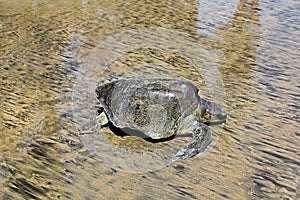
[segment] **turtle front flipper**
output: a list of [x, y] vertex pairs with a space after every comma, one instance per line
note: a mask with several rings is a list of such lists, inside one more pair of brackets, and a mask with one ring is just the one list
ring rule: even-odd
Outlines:
[[174, 159], [172, 160], [175, 161], [193, 157], [194, 156], [203, 151], [208, 146], [211, 141], [211, 132], [208, 126], [204, 124], [198, 122], [194, 122], [193, 124], [192, 135], [193, 135], [191, 140], [187, 147], [178, 151]]

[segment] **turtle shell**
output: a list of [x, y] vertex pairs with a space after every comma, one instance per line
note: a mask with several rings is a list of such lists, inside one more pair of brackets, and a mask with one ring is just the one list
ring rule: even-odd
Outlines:
[[198, 95], [198, 89], [188, 81], [184, 81], [172, 79], [146, 79], [128, 78], [107, 83], [99, 86], [96, 90], [97, 97], [103, 107], [109, 119], [112, 123], [115, 126], [130, 134], [144, 135], [156, 139], [169, 137], [176, 133], [176, 131], [182, 119], [191, 114], [195, 110], [197, 109], [200, 99]]

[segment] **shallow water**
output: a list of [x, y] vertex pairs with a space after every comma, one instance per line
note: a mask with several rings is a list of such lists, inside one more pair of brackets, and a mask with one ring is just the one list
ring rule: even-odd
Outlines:
[[[300, 199], [300, 117], [299, 113], [300, 91], [299, 59], [300, 55], [300, 3], [296, 1], [233, 1], [229, 2], [217, 1], [125, 1], [17, 1], [0, 1], [0, 74], [1, 78], [0, 173], [0, 199], [212, 199]], [[226, 124], [212, 127], [214, 140], [205, 153], [190, 159], [171, 163], [170, 158], [189, 141], [189, 137], [176, 137], [170, 141], [159, 143], [150, 143], [138, 138], [116, 136], [107, 129], [99, 130], [94, 120], [97, 103], [94, 92], [96, 85], [114, 73], [124, 76], [136, 76], [167, 77], [189, 80], [199, 87], [201, 96], [220, 103], [229, 114]]]

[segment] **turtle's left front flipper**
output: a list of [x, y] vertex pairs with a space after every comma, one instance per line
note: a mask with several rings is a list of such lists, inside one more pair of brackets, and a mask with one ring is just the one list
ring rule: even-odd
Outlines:
[[187, 147], [178, 151], [174, 159], [172, 160], [175, 161], [193, 157], [194, 156], [203, 151], [208, 146], [211, 141], [211, 132], [208, 126], [204, 124], [198, 122], [194, 122], [193, 124], [192, 135], [193, 135], [191, 140]]

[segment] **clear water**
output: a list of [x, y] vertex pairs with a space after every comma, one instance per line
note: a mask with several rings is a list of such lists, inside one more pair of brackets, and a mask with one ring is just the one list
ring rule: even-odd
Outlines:
[[[211, 199], [300, 199], [300, 117], [299, 113], [300, 91], [300, 51], [300, 3], [296, 1], [148, 1], [37, 1], [1, 0], [0, 5], [0, 68], [1, 84], [0, 167], [0, 199]], [[107, 129], [100, 130], [94, 122], [96, 101], [94, 91], [98, 83], [113, 74], [125, 76], [139, 76], [168, 77], [189, 80], [199, 87], [201, 97], [219, 102], [228, 113], [227, 123], [212, 127], [213, 142], [204, 154], [178, 162], [170, 162], [171, 156], [188, 142], [189, 137], [178, 137], [170, 141], [153, 144], [138, 138], [117, 136]]]

